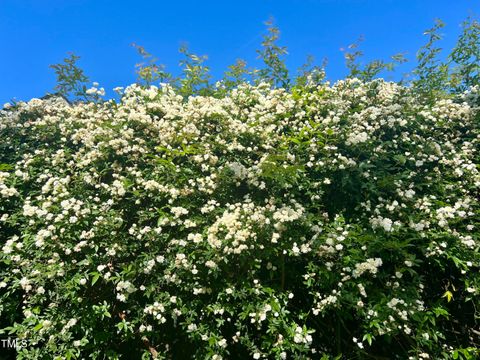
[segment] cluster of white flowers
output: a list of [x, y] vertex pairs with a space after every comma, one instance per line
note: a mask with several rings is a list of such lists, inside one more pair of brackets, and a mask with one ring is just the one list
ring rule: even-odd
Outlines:
[[305, 331], [302, 327], [298, 326], [297, 326], [295, 330], [295, 333], [293, 341], [296, 343], [303, 343], [308, 345], [312, 343], [312, 336]]
[[366, 262], [359, 263], [355, 265], [355, 269], [352, 272], [353, 277], [357, 278], [361, 276], [364, 272], [369, 272], [374, 275], [378, 272], [378, 269], [383, 263], [381, 258], [370, 258], [365, 261]]
[[98, 89], [99, 85], [97, 82], [94, 82], [92, 87], [86, 90], [86, 94], [89, 95], [97, 95], [101, 97], [105, 96], [105, 90], [103, 87], [99, 88]]
[[365, 142], [368, 140], [368, 134], [365, 132], [361, 132], [359, 133], [354, 133], [350, 134], [346, 141], [346, 144], [349, 145], [353, 145]]
[[393, 226], [394, 224], [392, 220], [388, 218], [378, 217], [377, 217], [370, 220], [371, 223], [373, 228], [383, 228], [386, 232], [390, 232], [393, 231]]
[[125, 302], [127, 298], [128, 294], [130, 294], [136, 291], [136, 289], [134, 285], [128, 281], [121, 281], [117, 283], [116, 289], [118, 293], [117, 294], [117, 299], [123, 302]]
[[237, 162], [235, 162], [228, 164], [228, 166], [233, 172], [235, 177], [241, 180], [245, 179], [247, 176], [248, 175], [248, 171], [241, 163]]
[[0, 171], [0, 194], [4, 197], [9, 197], [16, 196], [18, 195], [18, 191], [13, 187], [9, 187], [5, 185], [5, 180], [9, 177], [9, 173]]
[[[198, 358], [229, 359], [230, 344], [241, 347], [254, 358], [316, 358], [312, 350], [332, 348], [322, 331], [313, 334], [306, 326], [324, 318], [331, 325], [344, 310], [356, 324], [353, 348], [367, 350], [367, 343], [358, 332], [370, 327], [374, 338], [399, 331], [420, 349], [428, 340], [417, 342], [414, 331], [434, 299], [450, 281], [440, 264], [457, 267], [461, 278], [455, 280], [454, 299], [478, 296], [478, 227], [480, 175], [478, 117], [478, 96], [470, 93], [430, 104], [406, 87], [379, 80], [369, 83], [351, 79], [301, 90], [272, 89], [269, 84], [243, 84], [223, 95], [182, 97], [169, 85], [142, 87], [136, 84], [120, 90], [121, 101], [74, 103], [35, 99], [9, 106], [0, 111], [1, 150], [0, 173], [0, 299], [12, 308], [22, 307], [19, 332], [37, 337], [38, 344], [86, 344], [93, 339], [73, 340], [79, 327], [91, 325], [81, 317], [85, 311], [95, 311], [98, 318], [110, 314], [116, 337], [139, 331], [158, 351], [173, 352], [166, 333], [176, 331], [202, 351]], [[105, 91], [96, 84], [87, 94], [101, 97]], [[422, 284], [430, 280], [432, 291]], [[43, 323], [42, 333], [33, 329]], [[395, 245], [403, 249], [392, 255]]]
[[165, 323], [166, 319], [164, 315], [165, 311], [165, 308], [163, 304], [158, 302], [155, 302], [155, 303], [146, 307], [145, 306], [144, 312], [151, 315], [157, 320], [161, 323]]

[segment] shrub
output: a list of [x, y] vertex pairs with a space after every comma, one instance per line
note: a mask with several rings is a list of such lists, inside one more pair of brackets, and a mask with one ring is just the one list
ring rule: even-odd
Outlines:
[[[475, 358], [478, 354], [479, 260], [479, 196], [480, 87], [474, 86], [463, 92], [436, 92], [432, 98], [416, 88], [378, 79], [366, 82], [353, 78], [335, 83], [311, 82], [308, 75], [288, 90], [258, 80], [254, 85], [235, 80], [230, 90], [221, 83], [197, 90], [205, 95], [183, 93], [204, 83], [187, 80], [175, 85], [126, 87], [119, 102], [94, 100], [71, 104], [59, 97], [18, 103], [0, 113], [0, 211], [1, 229], [0, 278], [0, 319], [4, 333], [28, 341], [18, 352], [17, 359], [138, 359], [264, 359], [404, 359]], [[101, 95], [102, 89], [89, 89], [89, 95]]]

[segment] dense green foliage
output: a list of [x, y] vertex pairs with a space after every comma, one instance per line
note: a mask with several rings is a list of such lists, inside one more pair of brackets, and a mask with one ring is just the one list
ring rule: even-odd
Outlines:
[[58, 97], [20, 102], [0, 110], [0, 333], [27, 341], [16, 353], [19, 359], [474, 359], [480, 355], [479, 308], [480, 277], [479, 232], [480, 143], [479, 24], [469, 18], [457, 46], [444, 61], [439, 56], [439, 23], [426, 33], [430, 40], [418, 53], [418, 65], [409, 84], [374, 79], [404, 59], [397, 55], [389, 62], [359, 63], [361, 52], [355, 44], [345, 56], [352, 76], [332, 85], [325, 81], [324, 67], [307, 65], [292, 79], [282, 59], [287, 50], [278, 44], [279, 31], [271, 23], [259, 54], [265, 65], [261, 70], [250, 70], [242, 60], [231, 66], [222, 81], [211, 84], [204, 58], [182, 48], [184, 75], [178, 79], [170, 74], [143, 48], [136, 46], [146, 62], [137, 66], [140, 83], [118, 90], [121, 100], [102, 100], [104, 89], [84, 86], [88, 79], [77, 66], [75, 55], [54, 67], [59, 79], [58, 92], [74, 102]]

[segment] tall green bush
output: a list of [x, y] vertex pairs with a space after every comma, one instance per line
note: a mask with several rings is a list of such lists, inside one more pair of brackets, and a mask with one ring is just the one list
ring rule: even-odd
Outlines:
[[[121, 91], [121, 100], [102, 101], [103, 89], [78, 87], [85, 79], [72, 58], [65, 67], [55, 66], [61, 94], [75, 99], [82, 90], [93, 99], [71, 103], [60, 98], [34, 99], [5, 107], [0, 113], [0, 335], [25, 339], [26, 345], [17, 349], [17, 359], [475, 359], [479, 356], [479, 273], [480, 99], [476, 61], [476, 23], [469, 24], [449, 60], [436, 62], [436, 27], [428, 32], [430, 40], [419, 53], [419, 64], [411, 85], [373, 79], [391, 66], [381, 61], [365, 66], [353, 65], [358, 56], [346, 58], [355, 74], [332, 85], [325, 81], [324, 67], [307, 67], [292, 81], [281, 57], [287, 51], [277, 44], [279, 31], [272, 25], [259, 53], [267, 66], [259, 71], [251, 70], [241, 61], [231, 67], [224, 80], [211, 85], [204, 59], [183, 49], [185, 76], [175, 80], [142, 48], [137, 48], [147, 62], [136, 67], [141, 81]], [[150, 85], [161, 79], [170, 79], [170, 84]]]

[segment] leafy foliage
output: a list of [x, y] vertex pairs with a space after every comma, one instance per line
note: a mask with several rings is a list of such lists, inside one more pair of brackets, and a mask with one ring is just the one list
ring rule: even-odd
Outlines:
[[456, 91], [464, 91], [471, 87], [480, 85], [480, 24], [475, 18], [469, 18], [463, 22], [463, 30], [455, 47], [449, 57], [452, 62], [456, 65], [453, 71], [452, 78], [452, 85]]
[[469, 18], [452, 54], [445, 60], [440, 59], [440, 22], [427, 32], [428, 42], [418, 53], [419, 64], [410, 85], [374, 78], [403, 58], [360, 64], [362, 53], [355, 44], [346, 57], [351, 76], [332, 85], [325, 80], [325, 64], [317, 66], [310, 59], [293, 80], [283, 61], [286, 49], [278, 45], [279, 31], [271, 22], [259, 54], [266, 68], [254, 70], [241, 60], [229, 68], [223, 80], [212, 85], [206, 60], [182, 47], [182, 76], [170, 75], [146, 49], [136, 47], [145, 62], [136, 67], [140, 82], [118, 90], [121, 99], [103, 101], [104, 88], [86, 88], [87, 78], [77, 66], [74, 54], [54, 68], [59, 78], [59, 93], [85, 99], [71, 104], [56, 97], [17, 103], [0, 110], [0, 334], [25, 340], [27, 345], [17, 350], [17, 359], [332, 359], [475, 359], [479, 357], [480, 227], [480, 89], [478, 83], [478, 23]]
[[288, 53], [286, 47], [278, 45], [280, 34], [279, 28], [274, 25], [273, 19], [271, 19], [266, 22], [268, 34], [264, 35], [261, 49], [257, 51], [259, 58], [261, 58], [265, 64], [265, 68], [259, 70], [258, 73], [261, 80], [271, 83], [272, 85], [288, 89], [290, 82], [288, 70], [282, 57]]
[[83, 70], [77, 65], [77, 61], [81, 58], [80, 57], [72, 53], [62, 61], [64, 63], [54, 64], [50, 66], [54, 71], [56, 75], [56, 84], [55, 90], [61, 95], [71, 97], [78, 97], [88, 101], [89, 99], [86, 93], [87, 88], [86, 85], [89, 81], [89, 78], [85, 75]]
[[356, 42], [348, 46], [349, 51], [345, 52], [346, 65], [350, 72], [349, 77], [358, 78], [364, 81], [371, 81], [384, 71], [393, 71], [396, 65], [401, 64], [407, 61], [403, 53], [396, 54], [391, 57], [392, 61], [387, 63], [383, 60], [374, 60], [362, 66], [359, 60], [364, 54], [362, 50], [359, 49], [360, 45], [364, 40], [362, 36]]
[[415, 82], [415, 86], [418, 90], [428, 94], [436, 95], [436, 92], [446, 90], [448, 82], [448, 72], [449, 68], [447, 64], [443, 62], [439, 59], [439, 55], [443, 49], [436, 45], [443, 38], [439, 32], [445, 25], [441, 20], [437, 19], [435, 25], [424, 33], [424, 35], [428, 36], [428, 42], [418, 51], [417, 55], [418, 65], [414, 72], [418, 79]]
[[168, 82], [173, 80], [172, 75], [166, 72], [164, 64], [159, 64], [157, 59], [153, 55], [146, 51], [144, 47], [143, 47], [134, 43], [132, 45], [136, 49], [138, 53], [146, 62], [136, 64], [136, 72], [138, 76], [138, 80], [145, 85], [149, 85], [155, 82]]
[[183, 70], [183, 76], [179, 81], [179, 91], [182, 95], [187, 96], [194, 94], [209, 94], [209, 81], [210, 77], [209, 71], [210, 71], [208, 66], [204, 65], [204, 62], [209, 58], [205, 55], [199, 56], [189, 52], [188, 47], [185, 45], [180, 48], [180, 53], [184, 55], [184, 59], [179, 62]]

